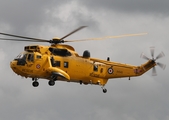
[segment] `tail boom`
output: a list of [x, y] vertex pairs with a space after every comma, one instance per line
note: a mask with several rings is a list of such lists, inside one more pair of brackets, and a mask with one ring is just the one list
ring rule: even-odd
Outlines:
[[115, 78], [132, 77], [134, 77], [139, 76], [143, 74], [155, 66], [156, 66], [156, 65], [155, 61], [151, 60], [150, 60], [144, 64], [140, 65], [141, 66], [136, 66], [128, 65], [124, 64], [124, 67], [122, 64], [114, 66], [112, 64], [113, 73], [111, 74], [107, 74], [106, 76], [108, 79]]

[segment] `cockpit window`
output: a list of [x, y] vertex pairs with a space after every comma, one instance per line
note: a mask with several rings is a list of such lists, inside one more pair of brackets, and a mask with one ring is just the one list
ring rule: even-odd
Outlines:
[[26, 54], [22, 53], [21, 53], [15, 58], [16, 60], [19, 59], [26, 58]]
[[34, 61], [34, 54], [30, 53], [32, 54], [26, 53], [22, 53], [18, 55], [15, 59], [16, 60], [22, 59], [26, 61], [26, 60], [32, 62]]
[[23, 54], [19, 54], [15, 59], [19, 59], [23, 57]]
[[31, 62], [35, 61], [34, 60], [34, 54], [28, 54], [27, 60]]

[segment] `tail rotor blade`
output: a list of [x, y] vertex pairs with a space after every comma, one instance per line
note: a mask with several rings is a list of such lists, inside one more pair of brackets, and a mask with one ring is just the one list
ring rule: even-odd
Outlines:
[[161, 58], [165, 56], [163, 52], [161, 52], [156, 58], [156, 60]]
[[160, 62], [156, 63], [158, 66], [164, 70], [166, 67], [166, 65], [162, 63], [158, 63]]
[[155, 47], [150, 47], [150, 50], [152, 58], [154, 59], [154, 53]]
[[156, 69], [157, 68], [153, 67], [152, 72], [152, 76], [156, 76], [157, 74]]
[[146, 55], [145, 56], [143, 52], [140, 57], [146, 60], [150, 60], [150, 57], [149, 59]]

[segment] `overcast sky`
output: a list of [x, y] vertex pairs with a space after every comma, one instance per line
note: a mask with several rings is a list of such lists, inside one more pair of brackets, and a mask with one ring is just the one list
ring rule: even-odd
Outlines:
[[[89, 50], [94, 58], [106, 59], [109, 56], [113, 62], [114, 61], [136, 65], [140, 65], [147, 61], [140, 58], [140, 54], [143, 52], [149, 57], [151, 57], [149, 49], [152, 45], [156, 47], [155, 55], [158, 55], [162, 50], [165, 54], [165, 58], [157, 60], [167, 65], [165, 71], [156, 66], [158, 76], [155, 77], [151, 75], [151, 70], [139, 77], [132, 78], [129, 82], [128, 78], [118, 79], [110, 79], [106, 87], [108, 91], [105, 95], [100, 86], [90, 85], [81, 85], [74, 83], [60, 82], [56, 82], [55, 86], [50, 87], [47, 80], [39, 80], [40, 86], [36, 88], [32, 88], [32, 81], [30, 78], [26, 79], [16, 75], [10, 68], [9, 64], [19, 53], [23, 51], [24, 45], [35, 44], [35, 43], [12, 42], [0, 41], [0, 119], [5, 120], [55, 120], [53, 119], [64, 120], [70, 119], [77, 120], [101, 120], [105, 119], [122, 120], [169, 120], [169, 94], [168, 68], [169, 52], [168, 44], [169, 34], [169, 0], [84, 0], [59, 0], [28, 0], [4, 0], [6, 1], [0, 0], [0, 32], [4, 32], [21, 35], [39, 38], [50, 39], [54, 37], [61, 37], [80, 26], [86, 25], [88, 27], [78, 32], [67, 38], [68, 39], [80, 39], [98, 37], [146, 32], [149, 35], [105, 40], [101, 41], [97, 41], [70, 43], [81, 56], [84, 50]], [[50, 44], [42, 44], [46, 45]]]

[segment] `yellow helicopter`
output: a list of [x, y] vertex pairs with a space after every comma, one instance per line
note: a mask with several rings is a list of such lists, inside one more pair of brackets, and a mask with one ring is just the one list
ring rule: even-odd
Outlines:
[[87, 26], [81, 26], [60, 39], [59, 38], [55, 38], [51, 40], [47, 40], [35, 38], [21, 36], [10, 34], [4, 33], [0, 33], [2, 35], [9, 36], [15, 38], [0, 38], [0, 40], [20, 41], [43, 42], [47, 42], [51, 44], [51, 46], [35, 45], [24, 46], [24, 51], [17, 56], [14, 60], [10, 62], [10, 66], [15, 73], [23, 77], [28, 78], [32, 78], [33, 81], [32, 84], [36, 88], [39, 84], [38, 79], [45, 79], [49, 80], [48, 83], [51, 86], [55, 85], [55, 81], [59, 81], [74, 82], [87, 85], [88, 84], [100, 85], [104, 93], [108, 92], [105, 86], [105, 85], [109, 79], [114, 78], [119, 78], [128, 77], [130, 81], [130, 77], [140, 76], [152, 68], [153, 68], [153, 75], [156, 75], [156, 71], [155, 66], [157, 65], [164, 69], [165, 65], [155, 61], [158, 59], [164, 57], [164, 53], [162, 52], [154, 59], [154, 47], [151, 47], [151, 51], [152, 59], [149, 58], [142, 54], [141, 57], [149, 61], [139, 66], [130, 65], [116, 62], [112, 62], [108, 56], [107, 60], [102, 60], [90, 57], [90, 52], [86, 50], [82, 56], [78, 55], [78, 54], [72, 46], [63, 44], [63, 43], [68, 42], [86, 41], [91, 40], [100, 40], [112, 38], [118, 38], [122, 37], [135, 36], [144, 35], [147, 33], [133, 34], [129, 34], [117, 36], [110, 36], [101, 38], [97, 38], [78, 40], [64, 40], [65, 38], [78, 31], [86, 27]]

